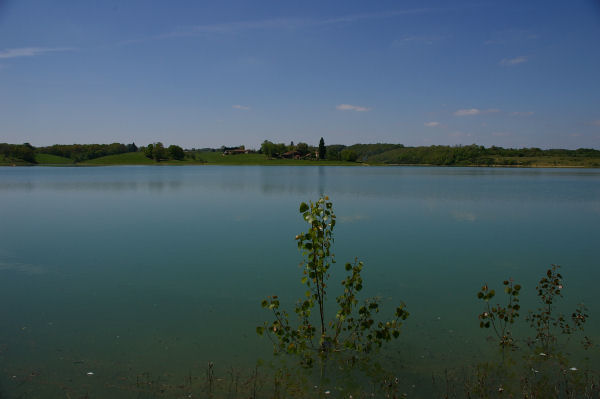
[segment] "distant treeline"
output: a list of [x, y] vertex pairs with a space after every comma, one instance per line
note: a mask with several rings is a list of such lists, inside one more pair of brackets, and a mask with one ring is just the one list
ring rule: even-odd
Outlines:
[[[330, 145], [326, 146], [325, 155], [318, 158], [337, 161], [361, 162], [375, 164], [399, 164], [456, 166], [475, 165], [528, 165], [534, 163], [532, 158], [548, 160], [552, 158], [563, 161], [567, 158], [575, 159], [594, 159], [594, 166], [600, 166], [600, 150], [582, 148], [575, 150], [558, 149], [522, 148], [518, 149], [493, 146], [488, 148], [474, 144], [470, 145], [447, 146], [439, 145], [412, 147], [408, 147], [401, 144], [375, 143], [377, 144], [356, 144], [348, 146], [339, 144]], [[259, 151], [270, 157], [281, 157], [283, 153], [295, 151], [302, 155], [316, 151], [317, 147], [302, 143], [286, 145], [282, 143], [276, 144], [269, 141], [264, 141]]]
[[15, 144], [0, 143], [0, 156], [9, 161], [18, 162], [36, 163], [35, 154], [49, 154], [71, 159], [75, 162], [79, 162], [105, 156], [139, 151], [135, 143], [127, 144], [116, 143], [108, 144], [82, 144], [60, 145], [55, 145], [43, 147], [33, 147], [31, 144], [27, 143], [21, 145]]
[[351, 151], [357, 155], [357, 161], [371, 163], [398, 164], [419, 164], [452, 166], [477, 165], [526, 165], [532, 161], [520, 158], [554, 158], [558, 159], [571, 158], [594, 158], [600, 160], [600, 150], [581, 148], [576, 150], [556, 149], [543, 150], [539, 148], [525, 148], [517, 149], [492, 146], [488, 148], [476, 145], [456, 146], [444, 146], [438, 145], [431, 146], [409, 147], [399, 144], [356, 144], [349, 146], [339, 145], [329, 146], [327, 150], [327, 159], [343, 159], [342, 155], [344, 151]]
[[76, 162], [78, 162], [110, 155], [120, 154], [130, 152], [138, 152], [138, 147], [133, 143], [129, 144], [114, 143], [110, 144], [83, 144], [61, 145], [55, 145], [44, 147], [39, 147], [34, 150], [38, 153], [50, 154], [71, 159]]
[[35, 158], [34, 147], [27, 143], [21, 145], [15, 144], [0, 143], [0, 158], [3, 158], [9, 161], [18, 161], [31, 163], [35, 163]]
[[160, 142], [139, 148], [133, 143], [55, 145], [37, 148], [28, 143], [22, 144], [14, 144], [0, 143], [0, 163], [36, 164], [36, 154], [49, 154], [66, 158], [76, 163], [106, 156], [140, 151], [147, 157], [156, 161], [194, 159], [203, 152], [214, 152], [232, 150], [241, 153], [263, 152], [267, 159], [278, 158], [313, 159], [358, 162], [373, 164], [396, 164], [462, 166], [476, 165], [487, 166], [499, 165], [516, 166], [543, 165], [600, 167], [600, 150], [584, 148], [574, 150], [560, 149], [520, 148], [505, 148], [494, 146], [488, 148], [476, 145], [443, 146], [441, 145], [410, 147], [399, 144], [378, 143], [374, 144], [334, 145], [325, 146], [323, 141], [316, 147], [303, 142], [286, 144], [278, 144], [265, 140], [257, 151], [239, 151], [245, 146], [184, 150], [175, 144], [165, 148]]

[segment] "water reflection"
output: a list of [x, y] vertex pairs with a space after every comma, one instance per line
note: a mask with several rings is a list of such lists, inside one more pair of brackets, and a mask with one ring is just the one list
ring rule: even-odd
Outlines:
[[[596, 183], [600, 178], [600, 169], [532, 169], [474, 168], [388, 167], [346, 167], [306, 166], [302, 167], [250, 166], [150, 167], [56, 168], [0, 168], [0, 192], [9, 193], [38, 191], [107, 192], [145, 191], [166, 193], [183, 191], [199, 193], [206, 192], [261, 193], [269, 196], [290, 195], [307, 197], [325, 194], [335, 196], [353, 195], [368, 198], [381, 198], [410, 199], [428, 202], [451, 201], [488, 201], [497, 202], [530, 200], [547, 202], [570, 201], [594, 202], [597, 209], [600, 187]], [[515, 189], [515, 185], [528, 186], [527, 190]], [[561, 190], [556, 189], [557, 185], [563, 186]]]

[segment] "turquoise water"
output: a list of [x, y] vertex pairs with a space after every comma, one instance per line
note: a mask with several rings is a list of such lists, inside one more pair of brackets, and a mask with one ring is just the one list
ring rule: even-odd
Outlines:
[[[263, 167], [211, 166], [189, 167], [119, 167], [87, 168], [0, 168], [0, 391], [32, 397], [63, 397], [89, 393], [93, 397], [133, 397], [130, 387], [139, 387], [139, 377], [176, 381], [204, 376], [207, 362], [214, 362], [216, 375], [251, 370], [257, 359], [270, 357], [270, 342], [255, 335], [255, 327], [270, 316], [259, 307], [263, 297], [274, 294], [291, 303], [303, 294], [294, 235], [306, 229], [297, 211], [299, 203], [326, 194], [332, 198], [339, 223], [336, 227], [334, 251], [340, 264], [358, 257], [366, 263], [365, 280], [366, 294], [381, 296], [389, 310], [403, 300], [412, 312], [401, 338], [383, 353], [389, 360], [417, 374], [473, 362], [487, 350], [486, 331], [479, 331], [477, 315], [482, 309], [475, 296], [483, 281], [498, 286], [504, 278], [513, 277], [524, 286], [523, 308], [533, 308], [533, 286], [551, 263], [561, 264], [566, 281], [564, 309], [583, 300], [592, 311], [586, 334], [600, 341], [600, 298], [596, 292], [599, 279], [600, 169], [527, 169], [390, 167]], [[342, 274], [333, 272], [332, 279], [338, 280]]]

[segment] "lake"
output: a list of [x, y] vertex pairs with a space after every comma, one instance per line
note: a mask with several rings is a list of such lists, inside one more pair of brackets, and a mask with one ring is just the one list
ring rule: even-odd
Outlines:
[[[303, 296], [295, 235], [307, 229], [297, 209], [301, 201], [316, 200], [321, 193], [331, 197], [337, 217], [334, 251], [338, 262], [330, 283], [335, 293], [344, 263], [357, 257], [365, 262], [365, 295], [383, 298], [383, 316], [403, 300], [411, 313], [399, 338], [382, 352], [410, 391], [430, 382], [432, 372], [460, 368], [494, 352], [476, 318], [483, 308], [475, 296], [484, 282], [500, 289], [502, 281], [510, 276], [523, 285], [522, 308], [535, 308], [535, 284], [551, 264], [560, 264], [565, 280], [564, 312], [583, 301], [591, 310], [585, 333], [598, 343], [600, 336], [600, 298], [596, 289], [600, 276], [600, 169], [532, 169], [403, 167], [313, 167], [251, 166], [123, 167], [42, 167], [0, 168], [0, 393], [25, 397], [182, 397], [145, 389], [148, 385], [178, 384], [205, 379], [208, 362], [214, 362], [214, 373], [227, 382], [254, 369], [257, 359], [269, 359], [272, 351], [268, 339], [256, 335], [254, 328], [271, 317], [259, 304], [267, 295], [278, 295], [286, 305]], [[517, 328], [525, 332], [523, 319]]]

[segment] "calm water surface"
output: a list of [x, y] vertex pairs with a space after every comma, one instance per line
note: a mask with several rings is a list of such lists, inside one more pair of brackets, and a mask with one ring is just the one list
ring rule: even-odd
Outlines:
[[[124, 167], [86, 168], [0, 168], [0, 390], [34, 397], [37, 388], [63, 398], [66, 386], [113, 396], [136, 397], [113, 387], [143, 372], [182, 380], [191, 372], [201, 374], [210, 360], [220, 373], [230, 367], [251, 368], [258, 358], [269, 358], [270, 344], [255, 335], [255, 327], [270, 316], [259, 307], [264, 296], [276, 294], [291, 303], [304, 292], [299, 282], [299, 256], [293, 236], [306, 229], [297, 211], [299, 203], [326, 194], [333, 200], [339, 223], [335, 232], [335, 253], [340, 264], [358, 257], [366, 263], [365, 277], [366, 295], [381, 295], [390, 312], [395, 304], [404, 300], [412, 314], [400, 339], [383, 353], [389, 360], [417, 374], [473, 362], [487, 350], [486, 332], [478, 329], [477, 314], [482, 310], [475, 296], [483, 281], [499, 286], [502, 280], [511, 276], [524, 285], [523, 308], [533, 308], [533, 289], [538, 278], [553, 263], [560, 264], [566, 280], [566, 306], [583, 301], [592, 309], [587, 332], [597, 343], [600, 339], [600, 267], [600, 169], [561, 169], [439, 168], [392, 167]], [[332, 278], [337, 281], [342, 274], [334, 272]]]

